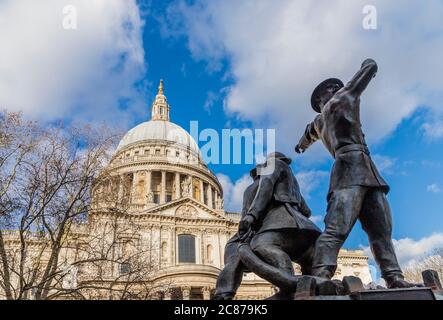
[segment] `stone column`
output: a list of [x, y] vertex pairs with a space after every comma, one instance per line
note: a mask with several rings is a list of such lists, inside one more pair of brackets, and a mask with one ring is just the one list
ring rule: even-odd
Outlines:
[[200, 179], [200, 199], [201, 203], [205, 204], [204, 203], [204, 199], [205, 195], [204, 194], [204, 184], [203, 180]]
[[214, 194], [215, 198], [215, 209], [219, 209], [218, 202], [218, 193], [217, 190]]
[[189, 287], [183, 287], [182, 290], [183, 300], [190, 300], [190, 298], [191, 288]]
[[200, 257], [198, 257], [199, 259], [197, 261], [198, 264], [204, 264], [205, 262], [205, 246], [203, 232], [205, 230], [201, 230], [200, 235], [200, 239], [199, 244], [200, 242], [200, 248], [199, 253], [200, 251]]
[[164, 293], [164, 300], [171, 300], [171, 291], [167, 289]]
[[175, 175], [175, 187], [176, 185], [175, 194], [175, 199], [179, 199], [181, 196], [181, 190], [180, 177], [180, 173], [176, 172]]
[[178, 262], [178, 256], [177, 251], [178, 253], [177, 242], [177, 231], [175, 227], [173, 227], [171, 232], [172, 242], [171, 240], [172, 245], [171, 250], [172, 248], [171, 255], [171, 263], [172, 265], [176, 265]]
[[161, 171], [161, 188], [160, 203], [165, 203], [166, 201], [166, 171]]
[[[151, 189], [151, 171], [146, 171], [145, 187], [146, 195], [145, 195], [146, 197], [152, 192]], [[144, 199], [146, 200], [148, 199]]]
[[194, 198], [194, 189], [193, 180], [193, 176], [189, 176], [190, 186], [190, 192], [189, 196], [190, 198]]
[[213, 208], [213, 204], [212, 191], [212, 187], [209, 183], [208, 186], [208, 191], [207, 189], [208, 196], [207, 194], [208, 202], [208, 206], [211, 208]]
[[203, 300], [210, 300], [210, 291], [211, 291], [209, 287], [204, 287], [202, 288]]
[[118, 183], [118, 187], [117, 185], [118, 191], [118, 197], [117, 201], [118, 205], [122, 204], [123, 196], [124, 188], [123, 190], [124, 184], [124, 176], [120, 175], [119, 177], [118, 175], [118, 179], [116, 179]]
[[224, 261], [223, 246], [221, 240], [220, 230], [217, 235], [218, 249], [218, 258], [221, 266], [224, 266]]
[[138, 177], [137, 173], [133, 173], [132, 176], [132, 181], [130, 193], [131, 204], [134, 203], [136, 203], [137, 197], [138, 195], [136, 193], [136, 187], [137, 177]]
[[169, 252], [167, 262], [168, 260], [168, 265], [173, 265], [174, 263], [173, 257], [174, 251], [174, 228], [170, 227], [169, 229], [168, 227], [169, 237]]

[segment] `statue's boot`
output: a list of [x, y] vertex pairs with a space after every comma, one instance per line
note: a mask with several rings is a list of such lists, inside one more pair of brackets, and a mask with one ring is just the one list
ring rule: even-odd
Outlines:
[[423, 287], [423, 285], [421, 284], [411, 283], [405, 280], [401, 277], [391, 277], [393, 278], [389, 278], [385, 279], [386, 283], [388, 289], [395, 289], [408, 288], [419, 287]]
[[312, 269], [312, 274], [317, 277], [327, 279], [331, 279], [333, 276], [335, 272], [335, 266], [330, 266], [326, 265], [324, 266], [316, 267]]

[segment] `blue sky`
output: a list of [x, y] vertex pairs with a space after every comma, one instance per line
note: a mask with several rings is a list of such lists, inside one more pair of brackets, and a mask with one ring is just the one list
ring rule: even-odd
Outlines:
[[[164, 79], [166, 95], [171, 106], [171, 120], [188, 130], [190, 120], [198, 121], [200, 129], [211, 128], [220, 132], [224, 128], [270, 128], [276, 130], [277, 148], [295, 159], [293, 166], [319, 225], [325, 212], [329, 170], [333, 162], [320, 143], [303, 155], [296, 156], [293, 149], [305, 126], [315, 115], [308, 105], [313, 86], [326, 77], [334, 76], [349, 80], [365, 58], [372, 57], [379, 63], [379, 72], [362, 98], [362, 121], [372, 154], [382, 173], [391, 186], [389, 197], [394, 219], [394, 238], [401, 262], [407, 264], [429, 251], [443, 245], [443, 78], [438, 72], [442, 70], [443, 36], [443, 5], [441, 1], [411, 1], [407, 7], [377, 0], [373, 2], [377, 12], [377, 29], [365, 30], [362, 26], [364, 1], [241, 1], [138, 1], [106, 0], [101, 5], [82, 0], [68, 1], [46, 0], [44, 4], [36, 4], [30, 1], [24, 6], [15, 1], [7, 0], [0, 4], [0, 37], [10, 44], [0, 52], [0, 104], [11, 110], [22, 110], [27, 117], [48, 121], [59, 119], [96, 123], [104, 121], [125, 130], [149, 119], [150, 105], [156, 93], [159, 79]], [[225, 186], [225, 205], [232, 210], [239, 210], [239, 196], [248, 182], [246, 175], [252, 165], [209, 165]], [[61, 27], [63, 5], [72, 4], [78, 9], [78, 30], [65, 31]], [[358, 224], [344, 246], [350, 248], [367, 247], [367, 239]]]
[[[421, 128], [426, 121], [427, 112], [425, 105], [406, 118], [388, 135], [379, 142], [371, 146], [372, 154], [382, 155], [387, 164], [383, 163], [387, 167], [382, 170], [392, 189], [389, 195], [395, 223], [393, 236], [397, 239], [408, 237], [419, 239], [434, 233], [443, 232], [443, 192], [427, 190], [433, 185], [443, 188], [443, 139], [428, 139]], [[250, 121], [238, 121], [235, 116], [227, 115], [223, 106], [223, 95], [220, 91], [231, 84], [231, 79], [224, 80], [230, 60], [224, 61], [219, 71], [208, 70], [208, 65], [203, 61], [196, 61], [190, 54], [185, 37], [164, 37], [160, 31], [162, 25], [152, 20], [145, 30], [144, 41], [148, 58], [148, 81], [152, 83], [154, 92], [159, 78], [165, 79], [166, 93], [172, 108], [172, 120], [189, 130], [189, 119], [198, 120], [200, 128], [213, 128], [219, 131], [227, 127], [254, 127]], [[314, 211], [320, 214], [325, 212], [326, 204], [325, 197], [328, 185], [328, 176], [324, 176], [318, 186], [310, 195], [309, 202]], [[245, 165], [211, 165], [213, 172], [226, 174], [234, 181], [242, 177], [250, 167]], [[346, 244], [349, 248], [367, 244], [367, 238], [358, 225]], [[325, 159], [319, 163], [302, 165], [301, 170], [318, 170], [329, 171], [332, 164], [331, 160]], [[295, 145], [297, 137], [303, 132], [304, 128], [294, 128], [294, 137], [281, 138], [277, 127], [276, 135], [290, 145]], [[208, 112], [204, 107], [209, 91], [219, 95]], [[162, 4], [161, 8], [153, 8], [160, 16], [167, 4]], [[361, 108], [365, 108], [365, 100], [363, 96]], [[300, 169], [294, 164], [293, 168], [295, 172]], [[306, 92], [306, 101], [311, 92]], [[298, 157], [293, 152], [290, 157]], [[386, 110], [386, 112], [395, 112], [395, 110]], [[144, 120], [136, 118], [135, 122]]]

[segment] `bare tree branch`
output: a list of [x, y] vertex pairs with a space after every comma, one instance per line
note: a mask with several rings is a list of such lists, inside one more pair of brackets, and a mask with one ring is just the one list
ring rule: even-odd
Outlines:
[[88, 126], [71, 126], [67, 128], [61, 125], [43, 129], [38, 123], [23, 121], [20, 114], [3, 111], [0, 115], [0, 297], [7, 299], [83, 299], [91, 298], [110, 299], [146, 299], [169, 287], [166, 283], [154, 286], [151, 279], [159, 264], [153, 257], [160, 246], [147, 246], [142, 240], [140, 226], [133, 222], [127, 212], [127, 202], [115, 189], [115, 178], [107, 168], [115, 143], [120, 136], [104, 126], [96, 130]]

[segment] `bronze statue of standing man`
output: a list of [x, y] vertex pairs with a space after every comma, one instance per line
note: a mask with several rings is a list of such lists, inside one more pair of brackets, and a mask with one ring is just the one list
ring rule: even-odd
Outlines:
[[311, 104], [314, 110], [320, 114], [308, 125], [304, 134], [295, 149], [297, 153], [302, 153], [317, 140], [321, 140], [335, 160], [330, 179], [330, 185], [328, 195], [328, 208], [325, 220], [325, 230], [316, 242], [313, 265], [313, 275], [330, 279], [334, 274], [337, 267], [337, 258], [339, 251], [358, 218], [369, 238], [369, 243], [375, 259], [380, 268], [388, 288], [401, 288], [414, 286], [405, 281], [396, 256], [391, 238], [392, 230], [392, 222], [390, 209], [386, 196], [390, 188], [381, 176], [372, 160], [362, 131], [360, 119], [360, 97], [378, 70], [378, 66], [374, 60], [368, 59], [363, 62], [360, 70], [346, 86], [338, 79], [329, 79], [324, 81], [314, 90], [311, 100]]

